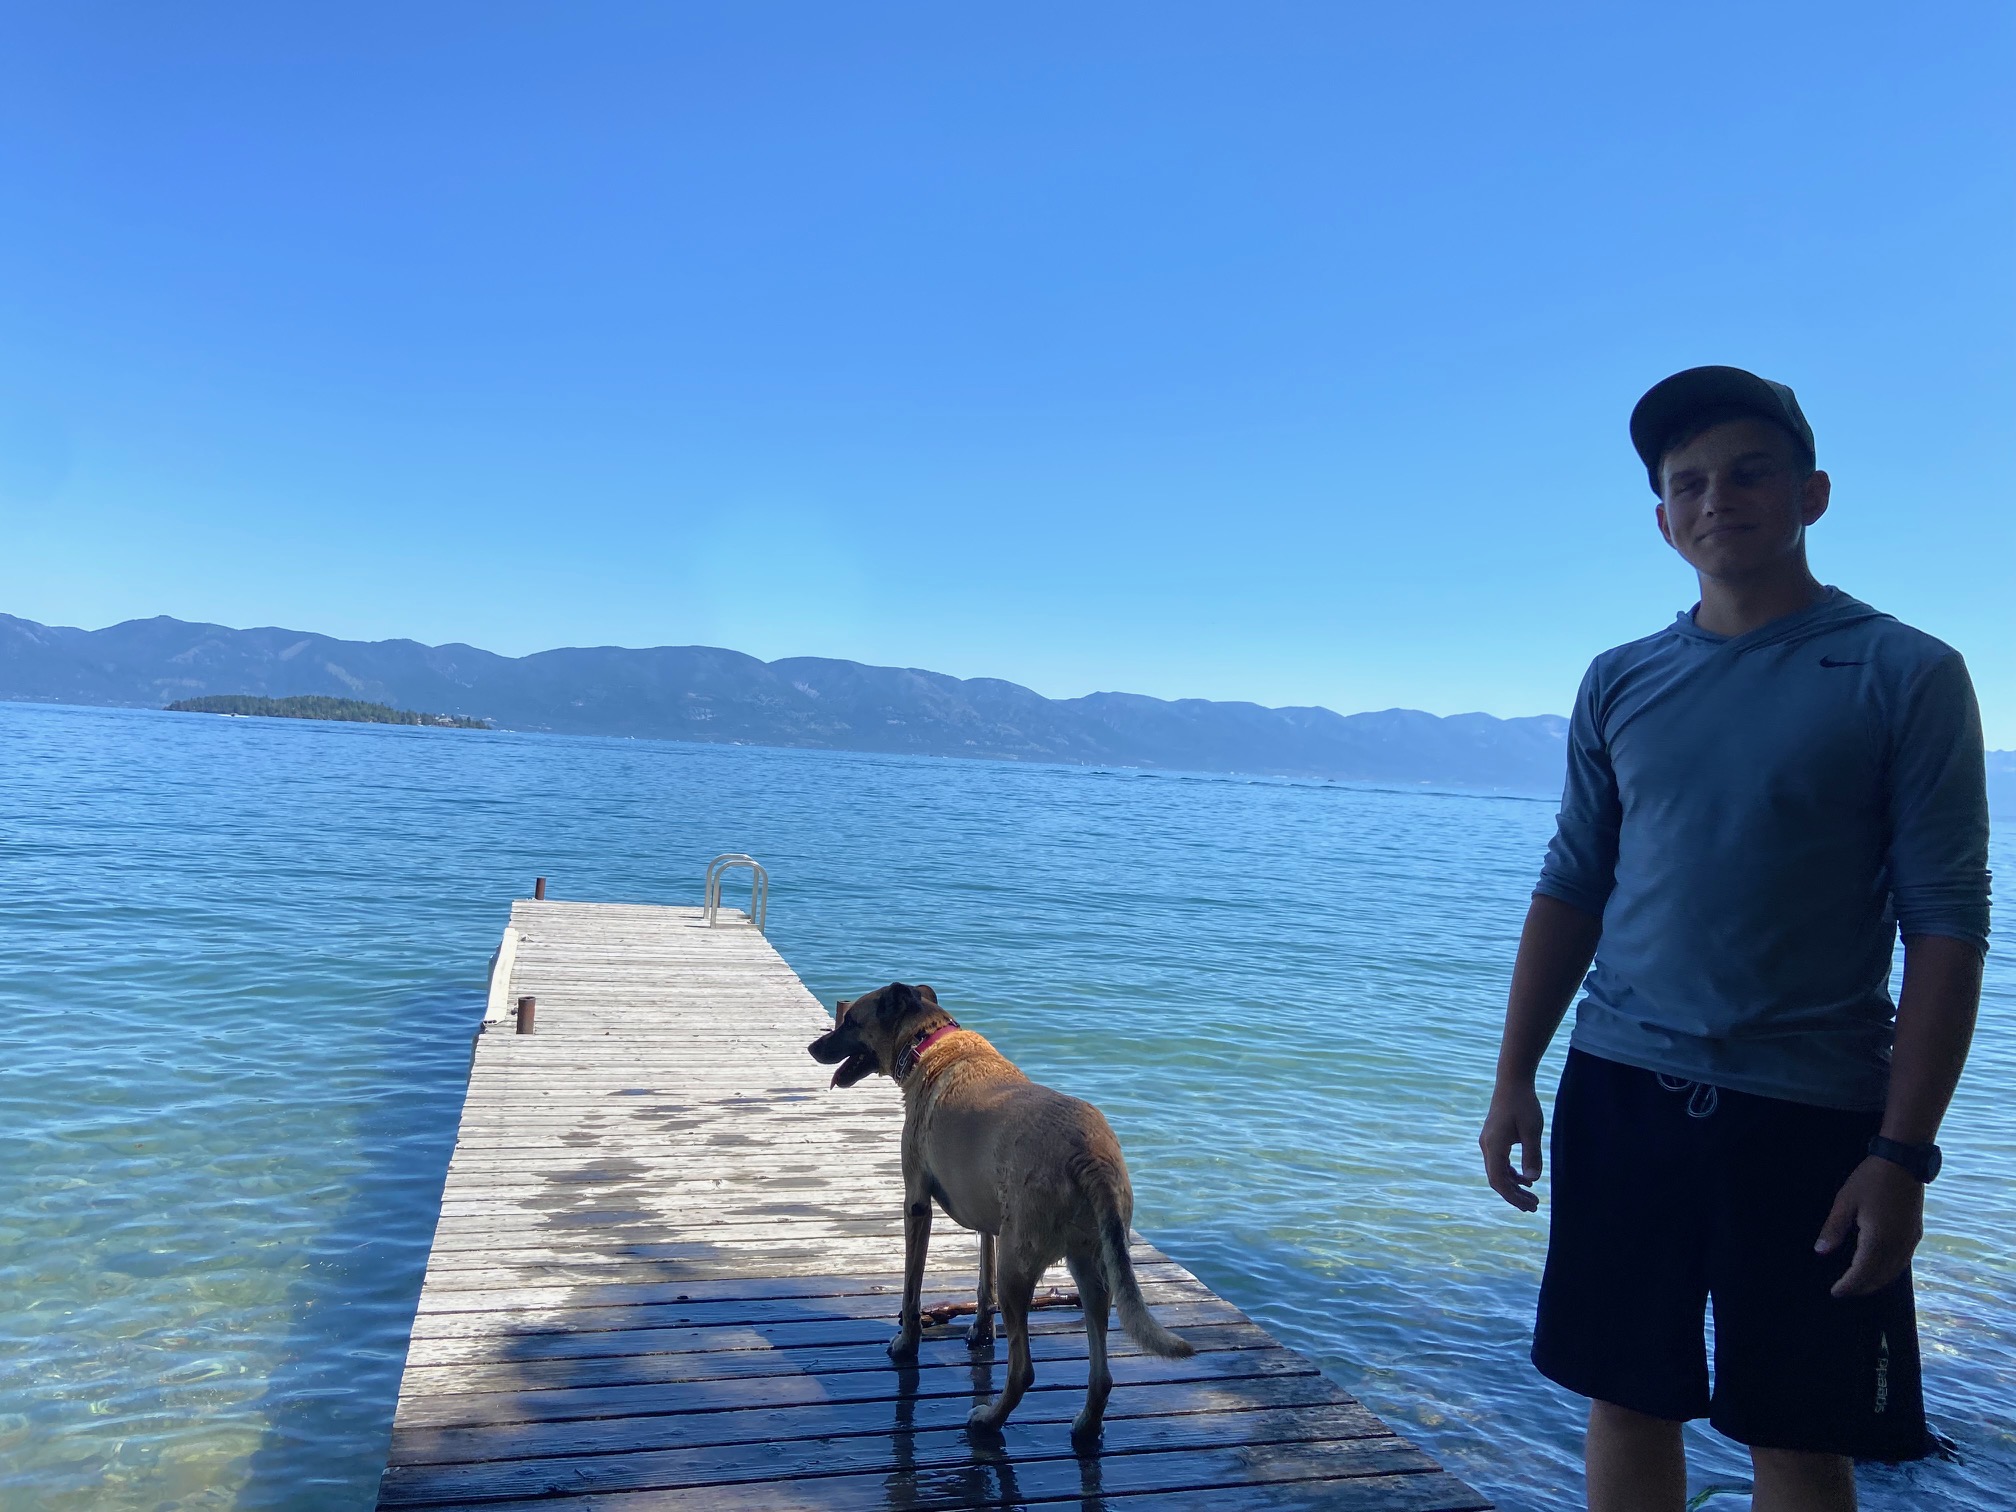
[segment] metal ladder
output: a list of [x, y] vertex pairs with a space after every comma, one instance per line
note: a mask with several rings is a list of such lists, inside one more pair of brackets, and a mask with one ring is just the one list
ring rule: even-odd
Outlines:
[[716, 927], [721, 904], [721, 888], [724, 874], [731, 869], [747, 867], [751, 874], [751, 890], [749, 918], [760, 933], [765, 932], [767, 917], [768, 878], [765, 868], [751, 856], [743, 853], [727, 853], [716, 857], [708, 866], [705, 887], [705, 920], [708, 927]]

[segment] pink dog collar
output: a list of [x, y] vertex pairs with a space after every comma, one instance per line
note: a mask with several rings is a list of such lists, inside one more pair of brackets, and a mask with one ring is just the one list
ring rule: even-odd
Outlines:
[[895, 1069], [895, 1078], [899, 1083], [905, 1079], [917, 1063], [924, 1051], [941, 1038], [960, 1027], [956, 1021], [949, 1021], [911, 1044], [899, 1057]]

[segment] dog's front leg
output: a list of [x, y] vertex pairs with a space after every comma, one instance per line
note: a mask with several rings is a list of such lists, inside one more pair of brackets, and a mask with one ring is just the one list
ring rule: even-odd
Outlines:
[[888, 1346], [889, 1356], [898, 1361], [912, 1360], [917, 1356], [921, 1332], [921, 1291], [932, 1222], [931, 1202], [928, 1186], [906, 1179], [905, 1242], [905, 1264], [899, 1330]]

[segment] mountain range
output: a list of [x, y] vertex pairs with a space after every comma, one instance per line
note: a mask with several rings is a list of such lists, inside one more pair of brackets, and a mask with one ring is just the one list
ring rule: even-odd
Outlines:
[[[1343, 715], [1324, 709], [1103, 693], [1053, 701], [1011, 682], [805, 656], [771, 661], [713, 647], [562, 648], [513, 659], [460, 643], [432, 647], [410, 640], [359, 642], [270, 626], [244, 630], [159, 616], [86, 632], [0, 614], [0, 700], [150, 707], [204, 695], [333, 696], [482, 719], [516, 730], [1293, 776], [1558, 796], [1563, 775], [1566, 720], [1554, 715], [1501, 719], [1479, 713], [1442, 717], [1405, 709]], [[1991, 809], [2016, 818], [2016, 752], [1990, 752]]]
[[715, 647], [563, 648], [512, 659], [465, 644], [429, 646], [408, 640], [361, 642], [275, 627], [236, 629], [161, 616], [88, 631], [0, 615], [0, 700], [153, 707], [203, 694], [328, 695], [484, 719], [521, 730], [1425, 784], [1552, 795], [1561, 787], [1566, 721], [1556, 716], [1504, 719], [1472, 713], [1444, 718], [1409, 709], [1342, 715], [1329, 710], [1107, 693], [1054, 701], [1011, 682], [808, 657], [767, 661]]

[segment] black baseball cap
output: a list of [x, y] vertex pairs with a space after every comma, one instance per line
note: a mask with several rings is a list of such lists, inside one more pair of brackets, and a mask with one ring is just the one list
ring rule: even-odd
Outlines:
[[1712, 408], [1737, 408], [1784, 427], [1801, 444], [1810, 463], [1816, 459], [1813, 433], [1790, 387], [1729, 366], [1704, 366], [1681, 371], [1652, 386], [1636, 404], [1628, 424], [1634, 446], [1645, 465], [1654, 494], [1660, 493], [1660, 447], [1689, 417]]

